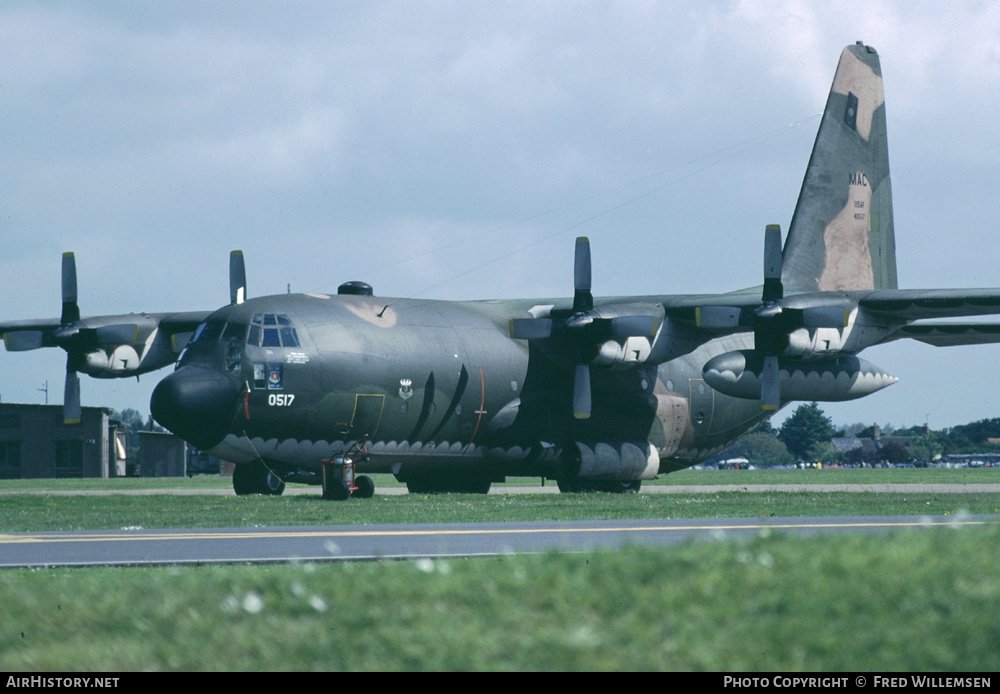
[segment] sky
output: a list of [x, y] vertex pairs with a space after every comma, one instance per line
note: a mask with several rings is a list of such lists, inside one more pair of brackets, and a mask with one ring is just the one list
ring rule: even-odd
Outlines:
[[[840, 52], [860, 40], [880, 53], [885, 89], [900, 288], [1000, 287], [1000, 123], [1000, 4], [989, 2], [591, 2], [430, 2], [5, 2], [0, 7], [0, 320], [59, 316], [61, 253], [75, 251], [82, 314], [211, 310], [228, 302], [228, 254], [234, 248], [245, 252], [249, 295], [334, 290], [343, 280], [367, 280], [381, 296], [450, 299], [571, 296], [574, 237], [591, 239], [596, 296], [722, 292], [761, 284], [764, 227], [773, 222], [787, 229]], [[902, 379], [882, 392], [851, 403], [821, 404], [834, 423], [927, 424], [936, 429], [1000, 415], [1000, 346], [938, 348], [903, 340], [865, 351], [865, 357]], [[59, 349], [0, 354], [0, 400], [32, 403], [61, 403], [66, 358]], [[82, 404], [148, 412], [149, 394], [166, 369], [136, 379], [82, 380]]]

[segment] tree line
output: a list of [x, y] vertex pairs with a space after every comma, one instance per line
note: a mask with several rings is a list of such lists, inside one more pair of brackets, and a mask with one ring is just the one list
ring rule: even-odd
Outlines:
[[816, 402], [801, 404], [776, 430], [767, 420], [749, 434], [712, 460], [719, 461], [734, 458], [744, 458], [757, 467], [792, 465], [802, 462], [829, 464], [928, 463], [950, 454], [987, 453], [1000, 453], [1000, 418], [987, 419], [940, 430], [931, 430], [923, 424], [900, 429], [890, 426], [855, 424], [837, 428]]

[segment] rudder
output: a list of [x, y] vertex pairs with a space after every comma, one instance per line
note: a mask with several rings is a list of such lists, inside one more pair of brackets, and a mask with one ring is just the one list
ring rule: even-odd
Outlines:
[[859, 43], [843, 49], [784, 247], [782, 281], [787, 292], [796, 292], [897, 288], [895, 249], [883, 86], [879, 58], [875, 49]]

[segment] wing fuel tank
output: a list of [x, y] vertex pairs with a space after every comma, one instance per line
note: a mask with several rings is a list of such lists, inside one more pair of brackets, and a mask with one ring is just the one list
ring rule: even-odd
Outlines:
[[[832, 402], [852, 400], [868, 395], [896, 382], [898, 379], [872, 363], [852, 355], [846, 355], [837, 358], [810, 360], [779, 357], [780, 391], [782, 400], [798, 400]], [[759, 399], [761, 395], [761, 374], [763, 370], [763, 358], [749, 350], [723, 353], [705, 364], [703, 371], [704, 381], [723, 394], [746, 399]]]

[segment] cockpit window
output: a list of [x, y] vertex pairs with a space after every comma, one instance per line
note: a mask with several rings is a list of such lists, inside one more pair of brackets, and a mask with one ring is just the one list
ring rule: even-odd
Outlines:
[[279, 331], [275, 328], [264, 328], [263, 333], [263, 339], [261, 345], [265, 347], [280, 347], [281, 343], [279, 337]]
[[293, 327], [281, 327], [280, 332], [281, 340], [284, 347], [298, 347], [300, 346], [298, 341], [296, 332]]
[[221, 338], [230, 341], [234, 341], [243, 342], [246, 336], [248, 326], [244, 323], [230, 322], [226, 327]]
[[283, 314], [255, 314], [247, 336], [247, 343], [254, 346], [273, 347], [299, 347], [296, 330], [288, 316]]

